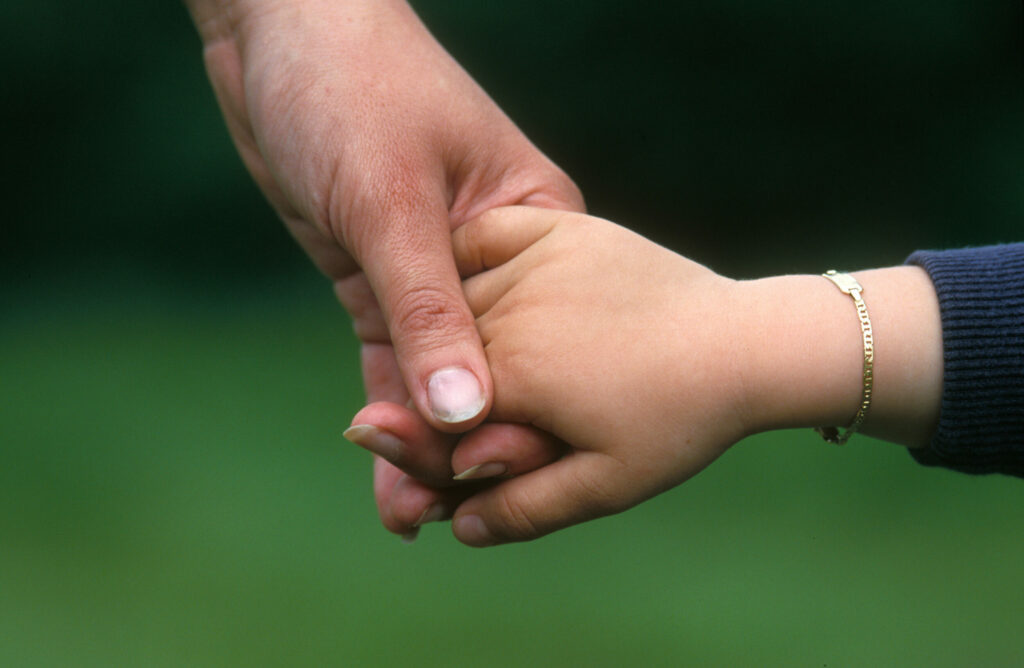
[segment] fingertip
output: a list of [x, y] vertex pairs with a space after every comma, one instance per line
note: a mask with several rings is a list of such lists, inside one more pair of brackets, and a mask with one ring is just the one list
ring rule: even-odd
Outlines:
[[403, 525], [395, 519], [391, 512], [391, 500], [394, 489], [404, 475], [400, 470], [381, 458], [374, 457], [374, 496], [380, 521], [386, 530], [397, 535], [403, 535], [409, 531], [409, 527]]
[[350, 427], [346, 429], [346, 433], [356, 427], [362, 425], [373, 425], [380, 429], [384, 429], [397, 435], [401, 438], [406, 437], [415, 427], [416, 413], [408, 408], [396, 403], [385, 401], [378, 401], [366, 405], [353, 416]]
[[404, 451], [406, 447], [402, 441], [394, 435], [369, 424], [359, 424], [351, 427], [343, 432], [343, 437], [349, 441], [392, 463], [397, 464], [402, 460]]
[[410, 476], [436, 488], [452, 487], [451, 453], [456, 437], [435, 429], [416, 409], [387, 402], [378, 402], [362, 408], [353, 419], [353, 426], [345, 430], [344, 436], [355, 443], [383, 457]]
[[475, 514], [458, 516], [453, 522], [452, 528], [454, 536], [461, 542], [472, 547], [485, 547], [497, 545], [499, 542], [482, 518]]
[[428, 487], [408, 476], [404, 476], [397, 483], [391, 491], [389, 503], [389, 515], [395, 526], [399, 527], [399, 533], [406, 534], [418, 529], [425, 523], [439, 521], [445, 517], [444, 502], [441, 494], [438, 490]]

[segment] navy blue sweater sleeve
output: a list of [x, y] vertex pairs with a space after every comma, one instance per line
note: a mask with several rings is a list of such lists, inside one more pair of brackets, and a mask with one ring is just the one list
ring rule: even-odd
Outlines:
[[1002, 473], [1024, 477], [1024, 244], [1006, 245], [947, 251], [917, 251], [906, 262], [923, 267], [932, 279], [940, 303], [944, 349], [944, 376], [940, 420], [934, 439], [927, 448], [910, 451], [920, 463], [931, 466], [941, 466], [969, 473]]

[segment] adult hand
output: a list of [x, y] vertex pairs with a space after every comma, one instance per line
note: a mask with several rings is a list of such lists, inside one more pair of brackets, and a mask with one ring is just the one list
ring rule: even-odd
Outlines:
[[[445, 432], [463, 431], [483, 421], [492, 400], [491, 378], [473, 318], [464, 301], [450, 246], [451, 229], [493, 207], [517, 203], [582, 211], [583, 199], [569, 178], [538, 151], [432, 37], [405, 2], [392, 0], [186, 0], [204, 42], [207, 70], [232, 137], [249, 171], [292, 233], [320, 269], [333, 280], [338, 297], [352, 315], [360, 341], [368, 401], [412, 402], [433, 428]], [[377, 496], [388, 496], [401, 479], [396, 470], [377, 463]]]
[[376, 502], [385, 527], [408, 538], [414, 537], [422, 524], [448, 519], [466, 498], [499, 481], [533, 471], [556, 460], [566, 452], [565, 445], [548, 433], [524, 424], [486, 422], [464, 435], [445, 434], [431, 428], [418, 413], [395, 403], [375, 402], [362, 409], [353, 419], [355, 426], [346, 431], [346, 437], [380, 454], [375, 465]]

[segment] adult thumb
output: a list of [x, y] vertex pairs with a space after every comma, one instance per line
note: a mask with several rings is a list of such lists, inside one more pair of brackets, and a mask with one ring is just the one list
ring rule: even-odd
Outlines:
[[492, 383], [481, 341], [473, 317], [465, 300], [452, 252], [450, 227], [446, 211], [417, 224], [404, 217], [379, 226], [380, 236], [362, 249], [360, 261], [381, 307], [404, 381], [417, 409], [435, 428], [449, 432], [463, 432], [483, 420], [491, 404]]

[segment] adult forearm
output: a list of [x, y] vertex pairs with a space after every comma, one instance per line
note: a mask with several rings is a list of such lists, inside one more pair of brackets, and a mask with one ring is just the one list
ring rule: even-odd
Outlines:
[[236, 26], [241, 25], [243, 16], [261, 3], [265, 5], [278, 0], [183, 0], [204, 43], [209, 44], [233, 36]]

